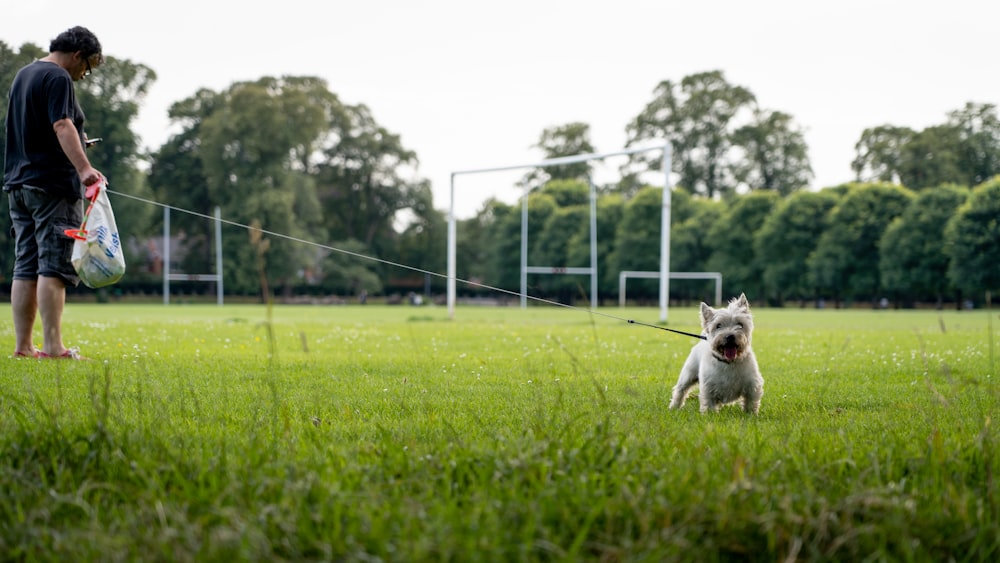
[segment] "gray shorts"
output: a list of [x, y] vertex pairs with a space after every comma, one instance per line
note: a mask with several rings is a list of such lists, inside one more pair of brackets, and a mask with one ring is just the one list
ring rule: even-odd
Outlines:
[[53, 197], [42, 189], [30, 186], [24, 186], [11, 190], [8, 194], [10, 213], [13, 225], [11, 229], [15, 244], [15, 259], [13, 280], [37, 280], [38, 276], [59, 278], [68, 286], [76, 287], [80, 281], [71, 261], [74, 239], [64, 233], [65, 229], [78, 229], [83, 219], [84, 200]]

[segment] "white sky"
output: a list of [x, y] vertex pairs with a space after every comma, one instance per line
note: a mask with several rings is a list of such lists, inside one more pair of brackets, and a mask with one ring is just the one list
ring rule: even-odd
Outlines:
[[[21, 0], [5, 3], [0, 39], [16, 50], [27, 41], [46, 49], [53, 36], [74, 25], [84, 25], [99, 35], [105, 54], [147, 65], [159, 75], [134, 125], [145, 147], [157, 148], [171, 135], [167, 107], [204, 87], [219, 91], [238, 81], [285, 75], [320, 75], [345, 103], [368, 105], [379, 124], [402, 137], [403, 146], [418, 153], [421, 175], [432, 181], [437, 209], [448, 209], [451, 171], [535, 162], [542, 156], [533, 146], [544, 128], [578, 121], [590, 124], [592, 142], [598, 151], [615, 151], [625, 146], [625, 126], [651, 101], [656, 84], [704, 71], [722, 69], [729, 83], [749, 87], [763, 107], [789, 113], [805, 132], [817, 189], [850, 180], [854, 145], [865, 128], [886, 123], [918, 129], [945, 122], [947, 113], [969, 102], [1000, 104], [997, 39], [1000, 3], [994, 0], [909, 1], [849, 0], [822, 3], [799, 0], [556, 0], [424, 0], [199, 0], [147, 1], [125, 0]], [[457, 215], [467, 217], [491, 194], [513, 202], [518, 173], [458, 177]]]

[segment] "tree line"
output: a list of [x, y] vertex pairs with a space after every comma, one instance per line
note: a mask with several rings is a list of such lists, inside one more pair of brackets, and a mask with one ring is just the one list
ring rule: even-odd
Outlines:
[[[851, 183], [815, 191], [801, 190], [784, 197], [775, 191], [761, 190], [720, 199], [702, 198], [677, 188], [672, 194], [671, 271], [721, 272], [725, 296], [744, 292], [753, 300], [777, 305], [828, 302], [830, 306], [880, 302], [883, 298], [899, 306], [983, 300], [983, 289], [1000, 287], [1000, 175], [971, 189], [951, 184], [915, 191], [888, 182]], [[624, 270], [659, 271], [661, 189], [646, 187], [628, 200], [615, 193], [599, 198], [597, 209], [600, 292], [605, 298], [618, 298], [618, 273]], [[589, 266], [588, 184], [582, 181], [564, 180], [549, 183], [529, 197], [529, 262], [533, 265], [580, 267]], [[474, 223], [459, 226], [459, 263], [473, 264], [470, 274], [477, 278], [498, 280], [501, 288], [519, 288], [521, 208], [493, 201]], [[587, 279], [564, 276], [532, 276], [532, 292], [566, 301], [588, 298]], [[673, 281], [670, 292], [673, 299], [711, 301], [714, 289], [707, 281]], [[656, 301], [657, 283], [638, 281], [629, 282], [629, 299]]]
[[[441, 291], [445, 280], [389, 264], [404, 264], [430, 272], [445, 271], [446, 217], [434, 207], [430, 183], [419, 175], [419, 159], [362, 104], [345, 104], [321, 78], [306, 76], [263, 77], [216, 91], [203, 89], [169, 107], [169, 117], [178, 132], [153, 152], [145, 153], [130, 126], [157, 74], [145, 65], [109, 56], [101, 70], [76, 85], [89, 132], [105, 141], [89, 153], [93, 163], [109, 177], [113, 190], [139, 198], [115, 198], [116, 218], [128, 242], [129, 274], [117, 288], [124, 292], [158, 291], [162, 277], [162, 211], [146, 199], [201, 214], [174, 213], [170, 220], [176, 243], [172, 272], [207, 273], [214, 267], [213, 226], [204, 218], [218, 205], [227, 220], [296, 238], [270, 238], [238, 227], [224, 226], [225, 286], [229, 293], [373, 295], [413, 291]], [[745, 291], [750, 298], [773, 303], [825, 299], [838, 303], [888, 298], [898, 303], [954, 301], [999, 288], [996, 174], [1000, 174], [1000, 122], [993, 104], [970, 104], [949, 114], [944, 124], [917, 131], [885, 124], [864, 130], [856, 146], [855, 183], [808, 191], [812, 173], [802, 130], [790, 115], [761, 106], [749, 88], [729, 83], [721, 71], [708, 71], [657, 84], [652, 99], [625, 128], [631, 145], [668, 141], [673, 148], [672, 171], [677, 180], [673, 193], [671, 271], [721, 271], [727, 294]], [[658, 270], [661, 190], [643, 181], [653, 172], [662, 177], [662, 160], [645, 153], [628, 159], [615, 182], [598, 187], [598, 256], [601, 298], [617, 298], [618, 270]], [[529, 263], [571, 267], [589, 265], [589, 162], [529, 171], [520, 183], [528, 187]], [[473, 218], [458, 222], [458, 277], [511, 291], [520, 290], [520, 206], [488, 200]], [[535, 147], [547, 158], [595, 152], [586, 123], [571, 123], [544, 129]], [[567, 301], [584, 298], [589, 282], [580, 278], [532, 276], [531, 293]], [[0, 40], [0, 81], [8, 85], [19, 68], [45, 53], [29, 43], [15, 51]], [[701, 299], [708, 290], [699, 282], [672, 283], [673, 298]], [[10, 248], [7, 206], [0, 215], [0, 245]], [[650, 299], [656, 292], [652, 284], [634, 283], [636, 299]], [[12, 252], [0, 257], [0, 277], [10, 276]], [[459, 291], [478, 295], [485, 291], [472, 284]]]

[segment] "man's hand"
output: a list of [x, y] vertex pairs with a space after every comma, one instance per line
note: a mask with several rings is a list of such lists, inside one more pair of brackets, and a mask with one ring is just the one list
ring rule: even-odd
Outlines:
[[99, 171], [88, 165], [86, 169], [79, 172], [81, 180], [85, 186], [90, 186], [99, 182], [104, 177]]
[[53, 123], [53, 128], [61, 147], [69, 160], [74, 165], [81, 180], [85, 186], [90, 186], [100, 181], [103, 175], [92, 167], [85, 153], [78, 132], [69, 117]]

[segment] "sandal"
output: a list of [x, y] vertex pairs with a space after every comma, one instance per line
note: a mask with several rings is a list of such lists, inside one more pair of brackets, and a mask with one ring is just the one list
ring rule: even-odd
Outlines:
[[13, 355], [14, 358], [29, 358], [36, 359], [40, 357], [39, 354], [41, 353], [38, 349], [29, 354], [17, 351]]
[[57, 356], [53, 356], [40, 351], [36, 351], [36, 357], [40, 359], [59, 359], [82, 360], [89, 360], [89, 358], [82, 356], [77, 348], [68, 348], [65, 352]]

